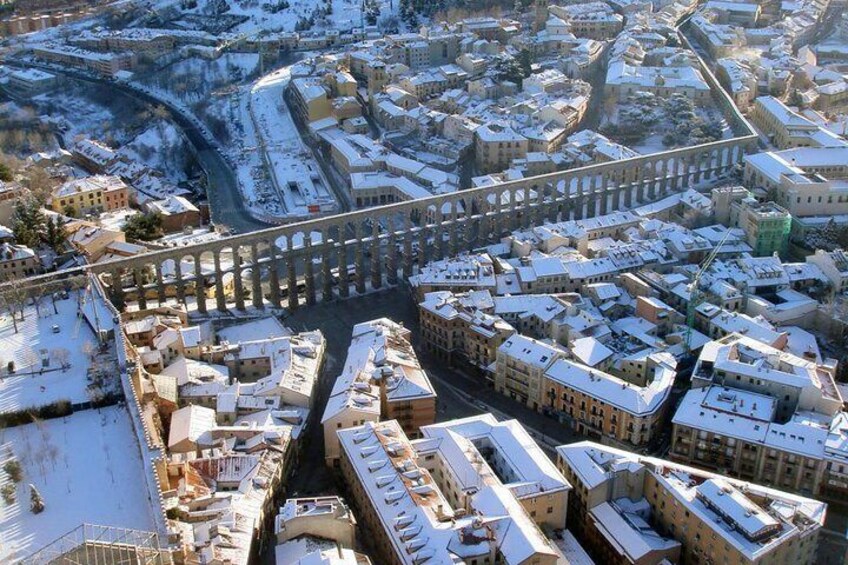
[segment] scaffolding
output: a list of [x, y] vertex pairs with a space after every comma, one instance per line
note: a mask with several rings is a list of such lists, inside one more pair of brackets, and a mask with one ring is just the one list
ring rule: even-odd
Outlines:
[[22, 561], [28, 565], [173, 565], [171, 554], [167, 547], [161, 547], [158, 533], [152, 532], [89, 524], [83, 524], [42, 548]]

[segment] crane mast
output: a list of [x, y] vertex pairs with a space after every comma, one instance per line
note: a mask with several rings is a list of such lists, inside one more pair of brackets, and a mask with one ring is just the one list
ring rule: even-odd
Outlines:
[[723, 246], [732, 232], [729, 227], [721, 240], [702, 263], [689, 286], [689, 299], [687, 305], [685, 344], [685, 352], [689, 353], [691, 349], [691, 336], [694, 326], [696, 309], [703, 300], [703, 295], [700, 291], [699, 287], [700, 281], [702, 276], [714, 261]]

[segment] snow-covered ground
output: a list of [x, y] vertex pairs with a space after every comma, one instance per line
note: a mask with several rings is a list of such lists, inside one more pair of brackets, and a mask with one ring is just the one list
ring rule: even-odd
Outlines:
[[165, 120], [157, 119], [147, 128], [118, 150], [118, 154], [134, 161], [161, 172], [168, 181], [176, 183], [186, 180], [185, 169], [189, 149], [186, 141], [176, 126], [171, 122]]
[[[678, 134], [677, 139], [667, 139], [667, 134], [676, 131], [677, 109], [691, 110], [693, 117], [692, 125], [714, 126], [718, 129], [716, 133], [719, 139], [729, 139], [733, 137], [733, 131], [719, 109], [712, 105], [692, 106], [687, 108], [687, 103], [678, 101], [674, 105], [671, 100], [643, 93], [644, 103], [634, 99], [627, 102], [619, 102], [611, 113], [601, 116], [601, 132], [607, 134], [611, 139], [624, 145], [643, 155], [652, 154], [671, 150], [679, 147], [703, 143], [703, 139], [683, 139], [690, 129]], [[633, 128], [638, 128], [643, 134], [637, 139], [633, 139]], [[621, 128], [620, 133], [610, 128], [616, 127]], [[629, 116], [629, 121], [625, 120], [624, 115]]]
[[49, 120], [60, 124], [65, 144], [69, 147], [78, 136], [95, 136], [99, 139], [109, 138], [118, 144], [129, 140], [126, 134], [116, 122], [114, 114], [106, 107], [80, 95], [78, 90], [71, 88], [60, 90], [35, 97], [33, 101]]
[[165, 235], [156, 242], [171, 247], [179, 247], [216, 241], [224, 237], [217, 232], [208, 228], [204, 227], [195, 229], [190, 233], [181, 232]]
[[645, 155], [667, 151], [671, 148], [663, 144], [663, 133], [656, 133], [647, 136], [639, 142], [629, 145], [629, 147], [640, 154]]
[[[140, 454], [126, 409], [121, 406], [75, 413], [71, 416], [0, 430], [0, 466], [14, 456], [23, 468], [23, 479], [16, 486], [16, 501], [13, 505], [0, 504], [0, 563], [14, 563], [84, 523], [121, 527], [148, 531], [155, 529], [153, 509], [143, 486], [145, 478]], [[45, 509], [40, 515], [31, 513], [29, 484], [34, 485], [44, 499]], [[0, 467], [0, 486], [12, 482]]]
[[[344, 31], [363, 26], [362, 2], [358, 0], [331, 0], [332, 13], [326, 15], [322, 14], [327, 5], [327, 0], [287, 0], [288, 7], [273, 11], [280, 0], [197, 0], [197, 8], [182, 11], [188, 17], [184, 22], [193, 24], [197, 21], [191, 17], [209, 20], [210, 25], [215, 19], [213, 8], [216, 4], [221, 5], [225, 4], [230, 8], [220, 15], [224, 18], [236, 17], [243, 20], [228, 30], [232, 33], [249, 34], [283, 32], [295, 31], [298, 21], [314, 18], [314, 25], [310, 30], [335, 29]], [[379, 0], [379, 14], [383, 17], [389, 14], [398, 15], [400, 3], [398, 0]], [[166, 14], [168, 7], [178, 5], [179, 0], [157, 0], [155, 8], [159, 13]]]
[[[26, 306], [24, 321], [18, 321], [18, 334], [14, 330], [14, 326], [10, 316], [5, 313], [0, 320], [0, 364], [2, 371], [0, 378], [0, 413], [16, 411], [27, 408], [43, 406], [59, 400], [68, 400], [73, 403], [90, 401], [88, 372], [92, 365], [92, 358], [85, 350], [95, 351], [97, 343], [94, 333], [83, 317], [78, 316], [78, 293], [72, 293], [68, 299], [55, 302], [59, 314], [54, 313], [53, 306], [49, 297], [43, 299], [40, 305], [41, 317], [39, 317], [34, 306]], [[97, 354], [98, 364], [104, 368], [115, 359], [108, 354]], [[101, 305], [103, 324], [112, 323], [109, 315]], [[10, 360], [15, 362], [15, 374], [8, 374], [6, 369]], [[41, 374], [42, 359], [46, 356], [49, 362]], [[68, 367], [65, 371], [61, 367], [64, 358]], [[114, 388], [121, 385], [115, 376]], [[58, 327], [58, 332], [54, 332], [54, 326]]]
[[[239, 92], [238, 96], [233, 98], [232, 108], [232, 115], [230, 121], [231, 126], [238, 124], [240, 129], [231, 128], [231, 132], [234, 137], [235, 142], [229, 152], [232, 159], [235, 164], [234, 168], [245, 203], [254, 213], [263, 213], [270, 214], [274, 204], [278, 204], [279, 197], [266, 173], [262, 155], [257, 149], [259, 143], [256, 130], [249, 113], [249, 108], [251, 87], [243, 87]], [[266, 211], [264, 203], [268, 203], [270, 209]]]
[[242, 82], [259, 69], [259, 55], [254, 53], [225, 53], [216, 59], [209, 59], [194, 57], [180, 60], [158, 71], [154, 74], [144, 76], [138, 79], [141, 83], [170, 92], [182, 102], [186, 104], [194, 104], [207, 101], [213, 91]]
[[220, 329], [216, 332], [218, 337], [222, 341], [228, 341], [231, 343], [258, 340], [291, 335], [293, 333], [275, 318], [269, 317], [261, 318]]
[[[128, 162], [124, 169], [132, 174], [139, 202], [143, 202], [152, 198], [163, 198], [172, 194], [185, 194], [187, 190], [179, 188], [178, 184], [187, 181], [192, 161], [187, 142], [175, 124], [164, 115], [124, 105], [99, 95], [90, 88], [74, 86], [38, 96], [33, 101], [40, 120], [56, 125], [62, 136], [66, 147], [71, 147], [77, 139], [85, 137], [97, 140], [117, 149], [116, 153]], [[149, 168], [149, 174], [138, 176], [138, 165]], [[121, 170], [113, 170], [114, 174], [121, 174]]]
[[338, 206], [320, 167], [302, 140], [283, 98], [283, 93], [291, 79], [291, 67], [285, 67], [261, 78], [251, 89], [248, 109], [259, 136], [260, 149], [264, 150], [273, 180], [282, 201], [282, 209], [277, 213], [290, 217], [305, 217], [312, 214], [338, 211]]

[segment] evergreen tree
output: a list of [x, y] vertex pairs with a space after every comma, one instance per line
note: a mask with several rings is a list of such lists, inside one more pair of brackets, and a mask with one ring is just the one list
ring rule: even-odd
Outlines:
[[532, 59], [530, 51], [526, 48], [522, 48], [518, 55], [518, 63], [522, 73], [523, 78], [529, 77], [532, 72]]
[[127, 238], [132, 240], [149, 241], [162, 236], [162, 218], [160, 214], [137, 214], [129, 218], [124, 227], [124, 232]]
[[33, 200], [21, 200], [16, 203], [13, 218], [13, 224], [12, 229], [17, 243], [23, 245], [30, 247], [35, 247], [40, 243], [45, 227], [45, 217], [38, 203]]
[[9, 182], [13, 180], [13, 174], [11, 168], [5, 163], [0, 163], [0, 181]]
[[66, 235], [60, 221], [54, 217], [50, 217], [46, 222], [44, 239], [46, 244], [58, 253], [64, 249], [66, 242]]
[[511, 58], [507, 59], [501, 59], [496, 63], [495, 68], [497, 79], [503, 81], [509, 81], [521, 86], [523, 81], [524, 75], [520, 65], [515, 58]]

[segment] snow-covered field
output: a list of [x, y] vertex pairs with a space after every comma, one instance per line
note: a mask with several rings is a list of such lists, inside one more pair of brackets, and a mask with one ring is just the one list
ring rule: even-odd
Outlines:
[[[49, 296], [41, 301], [39, 318], [35, 306], [26, 306], [24, 321], [18, 321], [18, 334], [14, 330], [14, 326], [9, 314], [4, 314], [0, 320], [0, 364], [2, 371], [0, 378], [0, 413], [42, 406], [58, 400], [68, 400], [73, 403], [90, 401], [88, 390], [89, 385], [88, 372], [93, 360], [86, 350], [94, 351], [97, 343], [94, 333], [84, 319], [79, 317], [77, 294], [73, 293], [67, 300], [57, 300], [56, 305], [59, 314], [55, 314]], [[6, 368], [9, 361], [15, 361], [15, 374], [7, 374]], [[49, 361], [43, 373], [39, 373], [44, 355]], [[109, 363], [100, 356], [98, 363]], [[59, 331], [54, 334], [54, 326], [58, 326]], [[67, 369], [61, 369], [64, 359]], [[114, 386], [120, 386], [116, 379]], [[112, 324], [110, 319], [103, 322]], [[104, 309], [103, 316], [108, 315]]]
[[[155, 529], [152, 506], [143, 487], [145, 478], [141, 459], [126, 409], [122, 407], [111, 407], [98, 410], [82, 411], [68, 417], [0, 430], [0, 465], [14, 457], [23, 467], [23, 478], [16, 486], [16, 502], [10, 506], [0, 501], [0, 563], [13, 563], [67, 533], [83, 523], [147, 530]], [[45, 510], [37, 515], [30, 511], [30, 484], [34, 485], [44, 500]], [[14, 484], [0, 467], [0, 485]]]

